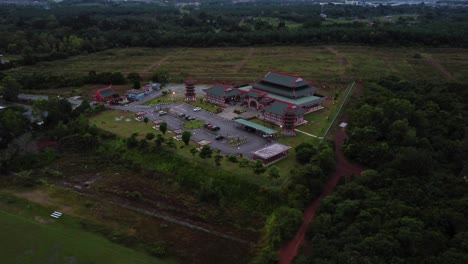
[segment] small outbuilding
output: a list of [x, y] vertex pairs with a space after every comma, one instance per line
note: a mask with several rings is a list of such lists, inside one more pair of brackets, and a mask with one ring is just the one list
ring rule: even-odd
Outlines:
[[254, 152], [252, 152], [253, 158], [255, 160], [262, 160], [263, 164], [266, 165], [270, 165], [281, 160], [285, 158], [289, 155], [288, 152], [291, 147], [289, 146], [277, 143], [268, 146], [264, 148], [258, 150]]
[[145, 96], [145, 91], [141, 90], [133, 89], [126, 91], [127, 96], [130, 101], [138, 101], [142, 100]]
[[115, 92], [113, 90], [111, 85], [108, 85], [110, 86], [104, 88], [98, 89], [93, 97], [94, 101], [99, 102], [110, 102], [114, 100], [114, 96]]

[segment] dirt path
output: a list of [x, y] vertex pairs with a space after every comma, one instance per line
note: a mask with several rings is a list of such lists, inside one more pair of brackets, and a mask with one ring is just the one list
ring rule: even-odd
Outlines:
[[234, 72], [237, 73], [242, 69], [242, 68], [248, 61], [253, 56], [255, 49], [253, 48], [249, 48], [249, 50], [245, 58], [238, 64], [236, 66], [234, 69]]
[[432, 58], [427, 58], [424, 60], [434, 68], [440, 72], [445, 78], [451, 81], [455, 81], [455, 78], [437, 61]]
[[337, 63], [341, 65], [341, 66], [345, 66], [349, 63], [348, 62], [345, 56], [341, 55], [335, 48], [330, 46], [327, 46], [324, 48], [330, 52], [335, 54]]
[[165, 62], [170, 58], [172, 57], [170, 56], [166, 56], [151, 64], [142, 71], [144, 73], [152, 72], [153, 71], [159, 68]]
[[[333, 190], [339, 181], [341, 177], [348, 177], [354, 174], [361, 174], [363, 167], [348, 161], [344, 155], [343, 150], [343, 146], [346, 135], [345, 129], [336, 129], [334, 136], [336, 165], [335, 172], [330, 177], [323, 190], [321, 195], [308, 206], [304, 211], [303, 222], [293, 239], [280, 249], [279, 256], [280, 264], [291, 264], [298, 252], [299, 246], [304, 243], [305, 235], [310, 224], [314, 217], [321, 200], [332, 193]], [[354, 95], [361, 95], [361, 86], [358, 85]], [[340, 120], [343, 121], [347, 121], [346, 116]]]

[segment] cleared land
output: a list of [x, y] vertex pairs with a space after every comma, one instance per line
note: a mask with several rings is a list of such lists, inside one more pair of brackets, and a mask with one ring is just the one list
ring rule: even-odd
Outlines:
[[[392, 75], [405, 79], [450, 80], [443, 71], [449, 72], [453, 77], [453, 81], [468, 82], [467, 66], [468, 62], [468, 52], [464, 49], [386, 48], [351, 46], [325, 46], [297, 47], [283, 46], [281, 47], [225, 48], [135, 48], [110, 50], [88, 55], [78, 56], [64, 60], [51, 62], [43, 62], [33, 66], [22, 67], [10, 70], [11, 73], [31, 73], [35, 72], [52, 73], [62, 73], [80, 75], [87, 74], [90, 70], [107, 71], [137, 72], [148, 78], [158, 68], [162, 67], [168, 70], [175, 79], [180, 79], [180, 76], [190, 76], [197, 80], [209, 83], [216, 81], [240, 83], [253, 81], [270, 69], [295, 73], [320, 84], [331, 83]], [[434, 62], [441, 66], [434, 67]], [[418, 59], [416, 54], [422, 55]]]
[[60, 219], [56, 220], [51, 218], [49, 215], [52, 211], [34, 204], [8, 199], [9, 203], [14, 201], [17, 206], [14, 210], [18, 212], [20, 210], [20, 214], [15, 214], [8, 211], [10, 205], [0, 204], [0, 240], [2, 243], [2, 262], [5, 263], [156, 263], [176, 263], [173, 261], [164, 261], [153, 258], [145, 254], [119, 245], [111, 242], [103, 237], [83, 230], [79, 228], [78, 221], [66, 214]]

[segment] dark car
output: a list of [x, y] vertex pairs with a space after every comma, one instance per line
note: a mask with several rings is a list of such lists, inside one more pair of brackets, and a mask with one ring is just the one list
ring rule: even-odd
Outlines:
[[207, 128], [212, 124], [208, 123], [205, 123], [204, 126], [206, 128]]
[[191, 116], [187, 115], [185, 117], [186, 120], [190, 120]]
[[190, 117], [189, 120], [196, 120], [196, 118], [194, 117]]
[[178, 117], [184, 118], [186, 115], [184, 113], [182, 113], [178, 115], [180, 116]]
[[224, 136], [220, 135], [218, 135], [214, 138], [217, 140], [221, 140], [224, 139]]
[[214, 131], [219, 131], [220, 129], [221, 128], [217, 126], [213, 126], [211, 129]]

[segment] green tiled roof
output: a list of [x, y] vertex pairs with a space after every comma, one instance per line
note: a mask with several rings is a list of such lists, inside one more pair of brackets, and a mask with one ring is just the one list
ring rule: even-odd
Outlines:
[[312, 94], [315, 92], [315, 88], [314, 88], [310, 86], [306, 86], [298, 88], [294, 88], [294, 92], [293, 93], [293, 88], [281, 87], [283, 86], [262, 82], [260, 82], [253, 85], [255, 89], [267, 92], [288, 97], [298, 97], [307, 96]]
[[234, 96], [240, 94], [240, 93], [237, 89], [224, 86], [220, 85], [215, 85], [209, 88], [203, 90], [208, 94], [219, 97], [225, 97]]
[[[282, 116], [285, 110], [289, 105], [286, 103], [278, 101], [275, 101], [274, 103], [268, 106], [263, 109], [264, 111], [272, 113], [277, 115], [281, 115]], [[305, 110], [301, 108], [297, 107], [296, 110], [296, 115], [303, 115], [305, 112]]]
[[269, 94], [268, 97], [279, 100], [294, 104], [300, 106], [306, 106], [317, 102], [318, 103], [324, 100], [323, 98], [315, 96], [310, 96], [302, 97], [294, 99], [287, 97], [277, 95], [273, 94]]
[[233, 120], [236, 122], [244, 125], [261, 131], [265, 133], [266, 134], [273, 134], [277, 133], [277, 131], [269, 128], [252, 122], [241, 118]]
[[102, 90], [98, 93], [105, 98], [107, 98], [113, 95], [114, 93], [112, 89], [111, 88], [107, 88], [109, 89]]
[[270, 83], [288, 87], [296, 87], [307, 86], [310, 84], [304, 80], [300, 77], [287, 74], [280, 73], [278, 72], [270, 71], [262, 78], [262, 82], [263, 81]]

